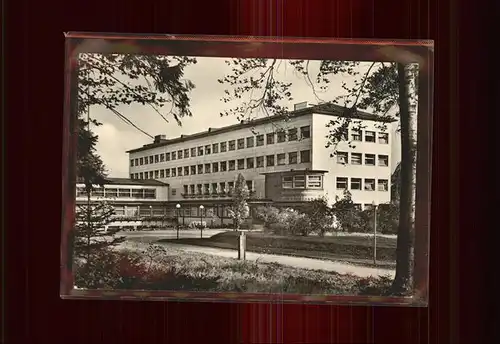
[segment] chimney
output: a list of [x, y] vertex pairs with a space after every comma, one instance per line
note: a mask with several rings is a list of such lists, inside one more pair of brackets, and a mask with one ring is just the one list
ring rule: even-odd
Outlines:
[[209, 134], [212, 130], [212, 128], [210, 126], [208, 129]]
[[166, 141], [166, 135], [156, 135], [154, 138], [154, 142], [155, 144]]
[[302, 102], [294, 104], [294, 111], [300, 110], [304, 109], [308, 107], [308, 103], [309, 102], [305, 101], [303, 102]]

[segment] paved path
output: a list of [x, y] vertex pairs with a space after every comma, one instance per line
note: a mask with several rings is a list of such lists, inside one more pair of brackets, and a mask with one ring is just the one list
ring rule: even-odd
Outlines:
[[[278, 255], [257, 253], [251, 252], [246, 252], [246, 259], [252, 261], [257, 261], [267, 263], [277, 263], [298, 268], [318, 270], [332, 271], [344, 274], [350, 273], [362, 277], [389, 275], [394, 278], [395, 271], [391, 269], [364, 267], [353, 265], [347, 263], [316, 259]], [[171, 243], [157, 243], [163, 246], [176, 248], [183, 251], [201, 253], [229, 258], [237, 258], [237, 251], [233, 250], [179, 244]], [[124, 246], [131, 249], [145, 249], [147, 244], [134, 242], [136, 243], [124, 243]]]

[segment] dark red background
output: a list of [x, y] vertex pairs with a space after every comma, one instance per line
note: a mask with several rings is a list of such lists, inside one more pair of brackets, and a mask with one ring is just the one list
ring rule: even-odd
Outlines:
[[[480, 187], [487, 154], [479, 125], [485, 121], [491, 104], [484, 100], [484, 86], [479, 69], [487, 67], [486, 38], [479, 30], [479, 10], [489, 12], [475, 2], [394, 0], [377, 2], [373, 0], [231, 1], [136, 1], [89, 1], [58, 3], [51, 1], [8, 0], [4, 9], [6, 38], [5, 133], [7, 148], [4, 152], [6, 204], [5, 268], [4, 332], [8, 343], [126, 343], [187, 342], [191, 343], [356, 342], [396, 343], [445, 342], [480, 342], [492, 328], [493, 318], [484, 316], [488, 306], [483, 259], [485, 249], [479, 249], [480, 241], [486, 237], [486, 218], [478, 215], [487, 206], [477, 201], [485, 189]], [[430, 38], [436, 40], [435, 127], [431, 252], [431, 306], [427, 309], [408, 308], [239, 304], [90, 301], [63, 301], [59, 299], [59, 252], [61, 217], [61, 181], [64, 42], [63, 31], [128, 32], [147, 33], [272, 35], [359, 38]]]

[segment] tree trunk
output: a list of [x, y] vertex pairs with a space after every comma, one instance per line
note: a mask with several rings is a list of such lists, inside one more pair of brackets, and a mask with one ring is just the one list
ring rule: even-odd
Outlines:
[[401, 168], [400, 205], [399, 222], [397, 234], [396, 265], [396, 271], [395, 278], [392, 285], [392, 293], [398, 295], [406, 294], [412, 290], [412, 238], [414, 219], [414, 201], [415, 193], [414, 182], [415, 152], [414, 145], [415, 129], [414, 124], [415, 110], [411, 103], [412, 97], [410, 87], [412, 76], [411, 69], [411, 65], [398, 64], [399, 103], [401, 126]]

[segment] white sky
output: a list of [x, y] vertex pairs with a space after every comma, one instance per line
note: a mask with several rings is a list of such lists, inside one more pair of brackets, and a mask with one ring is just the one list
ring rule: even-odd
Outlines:
[[[237, 123], [236, 116], [220, 117], [220, 113], [234, 105], [223, 103], [220, 99], [228, 86], [218, 83], [217, 79], [230, 72], [230, 68], [224, 62], [225, 58], [211, 58], [203, 57], [198, 59], [197, 64], [186, 67], [184, 78], [191, 80], [197, 87], [190, 92], [192, 117], [182, 119], [182, 127], [179, 127], [173, 118], [168, 118], [168, 124], [150, 107], [141, 105], [121, 105], [117, 110], [146, 132], [152, 136], [164, 134], [169, 138], [177, 137], [183, 134], [190, 134], [206, 130], [210, 127], [221, 127]], [[97, 146], [97, 150], [103, 161], [110, 177], [128, 177], [128, 168], [129, 164], [127, 150], [133, 149], [152, 142], [150, 138], [122, 121], [106, 108], [94, 105], [90, 110], [90, 116], [103, 124], [94, 129], [99, 138]], [[291, 89], [294, 100], [291, 104], [284, 104], [293, 110], [293, 104], [305, 101], [315, 104], [319, 103], [307, 81], [302, 77], [293, 72], [291, 67], [283, 60], [278, 71], [275, 75], [276, 79], [294, 83]], [[341, 81], [352, 83], [353, 78], [338, 76], [333, 78], [327, 93], [317, 93], [322, 100], [329, 101], [336, 97], [345, 93], [341, 87]], [[318, 69], [319, 61], [310, 61], [310, 75], [315, 75]], [[359, 66], [361, 72], [366, 70], [370, 63], [364, 63]], [[167, 104], [166, 109], [171, 108]]]

